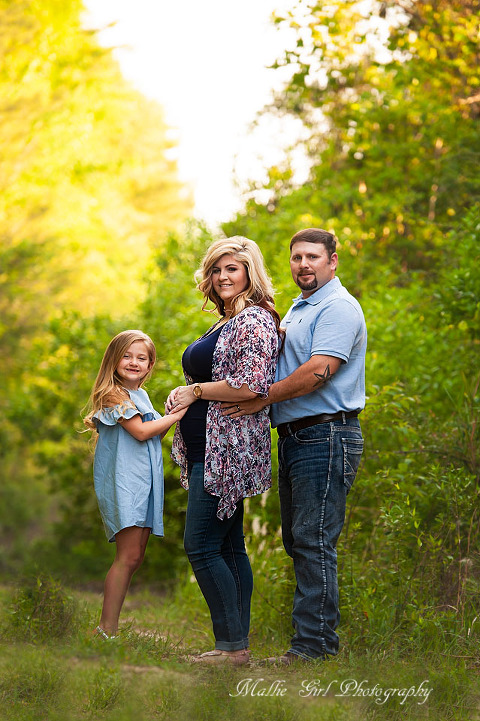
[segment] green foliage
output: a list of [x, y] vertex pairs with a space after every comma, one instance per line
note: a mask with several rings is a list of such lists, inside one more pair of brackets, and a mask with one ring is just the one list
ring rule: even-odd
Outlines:
[[91, 713], [105, 711], [115, 707], [119, 702], [121, 698], [121, 680], [118, 671], [110, 668], [106, 665], [100, 668], [95, 674], [89, 690], [89, 700], [85, 710]]
[[480, 204], [473, 207], [448, 239], [450, 243], [445, 249], [445, 265], [441, 274], [439, 286], [436, 290], [436, 303], [439, 315], [450, 328], [455, 327], [463, 333], [467, 333], [473, 342], [472, 346], [475, 350], [480, 340], [480, 275], [478, 271], [480, 256]]
[[8, 712], [9, 708], [16, 706], [31, 708], [38, 714], [56, 702], [60, 693], [65, 689], [65, 673], [57, 662], [47, 656], [32, 652], [19, 659], [15, 658], [14, 662], [9, 661], [2, 669], [2, 677], [0, 683], [0, 697], [2, 708]]
[[19, 590], [13, 600], [8, 621], [1, 635], [17, 640], [28, 641], [35, 643], [44, 643], [70, 637], [74, 634], [82, 620], [79, 606], [72, 596], [66, 594], [59, 582], [49, 577], [39, 576]]
[[[264, 207], [250, 198], [242, 215], [226, 227], [228, 233], [241, 226], [256, 237], [270, 236], [275, 243], [278, 228], [283, 228], [287, 237], [299, 228], [311, 225], [335, 229], [345, 257], [354, 261], [357, 288], [365, 276], [369, 286], [402, 282], [410, 270], [428, 270], [446, 231], [455, 226], [455, 218], [479, 199], [479, 183], [476, 168], [479, 149], [478, 118], [478, 69], [479, 48], [475, 14], [471, 12], [471, 3], [421, 2], [400, 9], [397, 2], [374, 2], [371, 9], [359, 2], [341, 2], [331, 5], [301, 0], [280, 22], [287, 24], [298, 33], [297, 48], [287, 51], [277, 65], [291, 72], [291, 79], [276, 97], [270, 112], [289, 114], [303, 122], [308, 139], [301, 142], [311, 166], [309, 182], [297, 189], [288, 178], [288, 169], [270, 171], [269, 198]], [[376, 277], [366, 276], [371, 262], [375, 262]], [[382, 32], [390, 35], [387, 42], [381, 39]]]
[[[93, 32], [84, 30], [79, 22], [83, 7], [80, 0], [48, 0], [44, 2], [17, 0], [0, 5], [1, 48], [0, 107], [5, 121], [2, 126], [3, 170], [0, 180], [2, 219], [0, 226], [2, 241], [2, 266], [9, 276], [2, 276], [2, 322], [28, 334], [50, 312], [66, 306], [93, 313], [99, 303], [115, 305], [117, 314], [140, 296], [140, 273], [152, 245], [158, 245], [166, 230], [180, 226], [192, 204], [181, 198], [175, 162], [167, 158], [172, 146], [161, 109], [134, 91], [121, 75], [111, 51], [100, 47]], [[40, 318], [35, 311], [42, 306]]]
[[[411, 654], [416, 646], [423, 654], [427, 644], [438, 651], [453, 644], [467, 653], [476, 652], [476, 642], [472, 637], [472, 627], [478, 606], [480, 568], [474, 548], [479, 531], [476, 502], [479, 490], [475, 479], [459, 469], [430, 466], [422, 476], [414, 468], [414, 477], [410, 481], [410, 469], [399, 466], [387, 469], [376, 479], [376, 492], [384, 501], [378, 510], [373, 529], [364, 529], [365, 515], [355, 499], [351, 513], [348, 530], [340, 545], [343, 612], [349, 617], [348, 646], [357, 650], [363, 646], [375, 648], [379, 651], [391, 652], [392, 645], [397, 645], [397, 653]], [[361, 482], [360, 495], [365, 490]]]
[[[87, 635], [33, 645], [17, 639], [10, 645], [0, 645], [0, 697], [2, 701], [2, 717], [8, 721], [44, 718], [55, 721], [73, 721], [84, 718], [127, 721], [138, 719], [221, 719], [225, 721], [240, 717], [252, 720], [305, 719], [311, 721], [322, 719], [392, 719], [418, 721], [425, 718], [458, 719], [473, 718], [479, 699], [475, 675], [475, 638], [469, 649], [425, 618], [423, 639], [412, 645], [404, 638], [410, 653], [409, 664], [397, 657], [400, 643], [376, 652], [372, 649], [344, 652], [330, 662], [298, 668], [270, 668], [262, 663], [264, 652], [255, 645], [252, 664], [247, 668], [203, 668], [188, 662], [188, 654], [194, 650], [200, 628], [198, 612], [200, 596], [183, 596], [183, 605], [170, 596], [162, 598], [143, 592], [127, 599], [128, 614], [136, 613], [136, 627], [113, 643], [106, 643]], [[161, 658], [155, 643], [143, 642], [158, 635], [157, 628], [177, 641], [177, 648]], [[422, 681], [430, 692], [427, 699], [418, 696], [405, 698], [392, 690], [418, 689]], [[286, 693], [282, 695], [262, 695], [262, 689], [269, 689], [279, 678]], [[246, 679], [256, 684], [257, 693], [241, 695]], [[97, 605], [97, 595], [83, 590], [80, 595], [93, 607]], [[360, 686], [381, 689], [385, 696], [361, 693]], [[8, 608], [11, 591], [3, 588], [1, 601]], [[305, 682], [320, 691], [317, 695], [305, 693]], [[7, 612], [1, 607], [0, 624]], [[66, 596], [72, 595], [68, 589], [62, 589]]]

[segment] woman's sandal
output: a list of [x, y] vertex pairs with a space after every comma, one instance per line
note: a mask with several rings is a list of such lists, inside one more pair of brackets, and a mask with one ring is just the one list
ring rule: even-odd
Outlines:
[[199, 663], [207, 665], [216, 665], [225, 663], [239, 666], [242, 665], [248, 664], [250, 659], [250, 654], [248, 649], [244, 649], [240, 651], [234, 651], [232, 652], [215, 649], [215, 650], [203, 653], [197, 656], [193, 656], [190, 660], [194, 663]]
[[94, 637], [101, 637], [106, 640], [113, 640], [117, 638], [117, 637], [118, 636], [114, 635], [109, 636], [100, 626], [97, 626], [94, 631]]

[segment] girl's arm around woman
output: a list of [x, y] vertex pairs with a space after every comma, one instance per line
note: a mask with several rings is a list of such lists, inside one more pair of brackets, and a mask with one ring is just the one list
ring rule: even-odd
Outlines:
[[119, 421], [123, 428], [131, 434], [137, 441], [144, 441], [159, 435], [163, 438], [172, 425], [181, 419], [186, 412], [187, 408], [185, 408], [180, 411], [168, 414], [160, 419], [142, 422], [142, 416], [138, 414], [129, 419], [123, 419]]

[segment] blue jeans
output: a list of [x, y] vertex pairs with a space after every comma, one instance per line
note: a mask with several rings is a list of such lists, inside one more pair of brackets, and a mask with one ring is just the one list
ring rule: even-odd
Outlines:
[[278, 441], [279, 463], [279, 491], [281, 510], [283, 544], [288, 554], [292, 557], [297, 584], [294, 596], [292, 622], [295, 631], [289, 651], [305, 658], [320, 658], [338, 653], [339, 639], [335, 631], [339, 622], [336, 544], [344, 523], [347, 495], [355, 478], [363, 449], [363, 441], [358, 417], [308, 427]]
[[253, 576], [245, 546], [243, 530], [243, 501], [238, 503], [232, 518], [221, 520], [217, 518], [218, 497], [211, 495], [204, 490], [204, 463], [192, 463], [189, 471], [189, 487], [184, 542], [184, 546], [196, 578], [210, 611], [215, 639], [215, 648], [227, 651], [241, 650], [248, 647], [251, 596], [253, 589]]

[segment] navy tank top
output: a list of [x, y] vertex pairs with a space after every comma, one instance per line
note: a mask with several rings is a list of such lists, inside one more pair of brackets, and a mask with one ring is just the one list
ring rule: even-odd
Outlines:
[[[204, 462], [205, 458], [206, 432], [206, 418], [208, 407], [208, 401], [200, 398], [190, 405], [185, 415], [180, 421], [180, 430], [186, 446], [186, 454], [188, 462]], [[208, 382], [212, 380], [212, 363], [214, 351], [222, 326], [217, 329], [203, 336], [195, 341], [186, 348], [182, 357], [182, 366], [185, 372], [197, 383]]]

